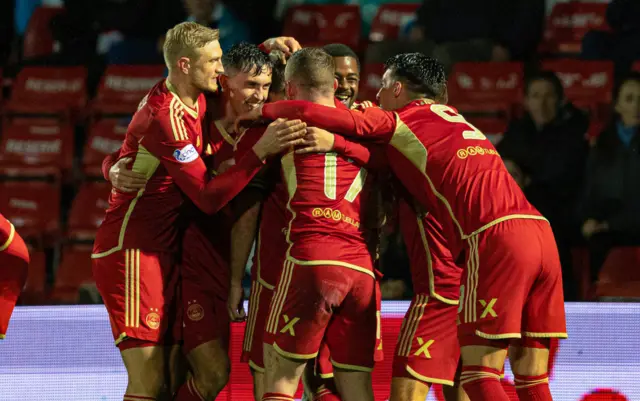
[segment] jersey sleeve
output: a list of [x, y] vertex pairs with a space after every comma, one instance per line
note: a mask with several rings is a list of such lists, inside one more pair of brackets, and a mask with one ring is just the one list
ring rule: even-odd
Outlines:
[[102, 166], [102, 174], [106, 181], [110, 181], [109, 174], [109, 172], [112, 166], [116, 163], [118, 159], [120, 154], [121, 148], [118, 149], [118, 150], [108, 155], [103, 159]]
[[264, 164], [253, 151], [249, 152], [233, 166], [213, 179], [209, 179], [205, 164], [195, 148], [186, 135], [181, 135], [179, 120], [170, 115], [169, 110], [161, 110], [152, 123], [157, 126], [152, 127], [151, 134], [147, 135], [142, 139], [141, 144], [153, 155], [158, 158], [178, 186], [200, 209], [209, 214], [215, 213], [225, 206], [232, 199], [247, 185]]
[[386, 167], [386, 158], [383, 146], [371, 144], [366, 145], [346, 139], [340, 135], [335, 135], [334, 146], [334, 151], [343, 156], [352, 159], [360, 166], [376, 170], [382, 169]]
[[396, 114], [376, 107], [370, 107], [360, 111], [354, 111], [343, 108], [334, 108], [300, 100], [287, 100], [264, 104], [262, 111], [262, 117], [274, 120], [278, 118], [299, 119], [304, 121], [310, 126], [316, 126], [332, 132], [342, 134], [346, 136], [366, 136], [387, 143], [391, 140], [396, 127]]

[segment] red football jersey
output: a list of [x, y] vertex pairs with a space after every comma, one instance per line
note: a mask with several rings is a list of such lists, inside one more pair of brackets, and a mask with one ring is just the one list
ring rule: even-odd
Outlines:
[[204, 96], [200, 96], [196, 109], [190, 108], [183, 103], [166, 80], [161, 80], [142, 101], [129, 126], [119, 156], [133, 158], [133, 170], [146, 176], [148, 181], [145, 188], [134, 194], [112, 191], [106, 216], [96, 236], [93, 258], [103, 257], [123, 249], [135, 248], [147, 251], [176, 251], [179, 245], [179, 235], [184, 223], [180, 217], [184, 199], [183, 193], [201, 209], [208, 213], [214, 213], [228, 203], [251, 179], [264, 165], [252, 151], [248, 155], [216, 179], [209, 180], [208, 171], [200, 155], [203, 145], [201, 119], [206, 107]]
[[13, 225], [0, 213], [0, 251], [5, 250], [10, 245], [14, 235], [15, 235], [15, 229]]
[[414, 197], [442, 223], [445, 236], [453, 255], [457, 256], [463, 249], [465, 240], [493, 225], [505, 220], [516, 218], [544, 219], [528, 201], [508, 172], [494, 147], [480, 131], [469, 123], [450, 106], [435, 104], [428, 100], [417, 100], [394, 112], [385, 111], [375, 107], [367, 108], [362, 112], [330, 108], [304, 101], [284, 101], [263, 105], [263, 115], [267, 118], [301, 118], [309, 124], [347, 135], [374, 136], [388, 144], [388, 161], [395, 174]]

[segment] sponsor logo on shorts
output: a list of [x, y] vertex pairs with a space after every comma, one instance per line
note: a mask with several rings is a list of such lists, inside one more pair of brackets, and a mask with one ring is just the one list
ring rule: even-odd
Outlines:
[[160, 321], [161, 319], [159, 314], [155, 312], [152, 311], [147, 314], [145, 320], [148, 327], [154, 330], [157, 330], [160, 326]]
[[351, 217], [344, 215], [340, 210], [329, 208], [314, 208], [312, 211], [312, 216], [315, 218], [321, 218], [330, 219], [334, 221], [343, 221], [359, 229], [360, 222], [356, 220]]
[[198, 158], [198, 153], [196, 149], [192, 144], [187, 144], [184, 148], [180, 149], [176, 149], [173, 154], [174, 158], [181, 163], [188, 163], [193, 161]]
[[300, 320], [300, 318], [296, 317], [294, 317], [290, 319], [288, 315], [284, 314], [283, 318], [285, 325], [280, 331], [280, 333], [287, 333], [293, 337], [295, 337], [295, 331], [294, 327]]
[[202, 306], [194, 301], [193, 302], [195, 303], [192, 303], [188, 306], [187, 311], [187, 315], [190, 320], [196, 322], [202, 320], [204, 316], [204, 310]]
[[486, 155], [498, 155], [498, 153], [495, 149], [483, 148], [479, 146], [469, 146], [466, 148], [462, 148], [458, 150], [456, 154], [459, 159], [465, 159], [471, 156], [475, 156], [477, 155], [481, 156]]

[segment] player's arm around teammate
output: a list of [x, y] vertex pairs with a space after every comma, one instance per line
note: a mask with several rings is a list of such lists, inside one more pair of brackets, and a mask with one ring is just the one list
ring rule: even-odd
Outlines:
[[0, 214], [0, 324], [0, 339], [4, 339], [6, 334], [10, 318], [18, 298], [26, 281], [29, 262], [29, 254], [26, 246], [23, 240], [15, 230], [14, 226]]

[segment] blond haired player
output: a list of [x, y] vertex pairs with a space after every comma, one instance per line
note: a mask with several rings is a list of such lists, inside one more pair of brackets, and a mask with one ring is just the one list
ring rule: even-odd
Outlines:
[[304, 125], [297, 121], [273, 123], [248, 155], [214, 179], [208, 179], [208, 172], [200, 156], [203, 145], [201, 120], [206, 108], [203, 92], [217, 90], [217, 78], [223, 71], [221, 60], [222, 53], [218, 40], [218, 31], [185, 21], [167, 32], [163, 50], [170, 76], [154, 86], [142, 101], [129, 126], [119, 157], [132, 159], [132, 170], [145, 176], [145, 188], [132, 194], [113, 189], [105, 219], [97, 233], [92, 256], [94, 276], [110, 316], [113, 333], [128, 373], [128, 383], [124, 401], [155, 400], [168, 390], [171, 394], [175, 389], [167, 373], [172, 372], [181, 332], [180, 301], [177, 294], [179, 251], [183, 220], [180, 213], [186, 196], [205, 213], [214, 213], [226, 205], [251, 179], [261, 168], [266, 158], [300, 142], [305, 132]]

